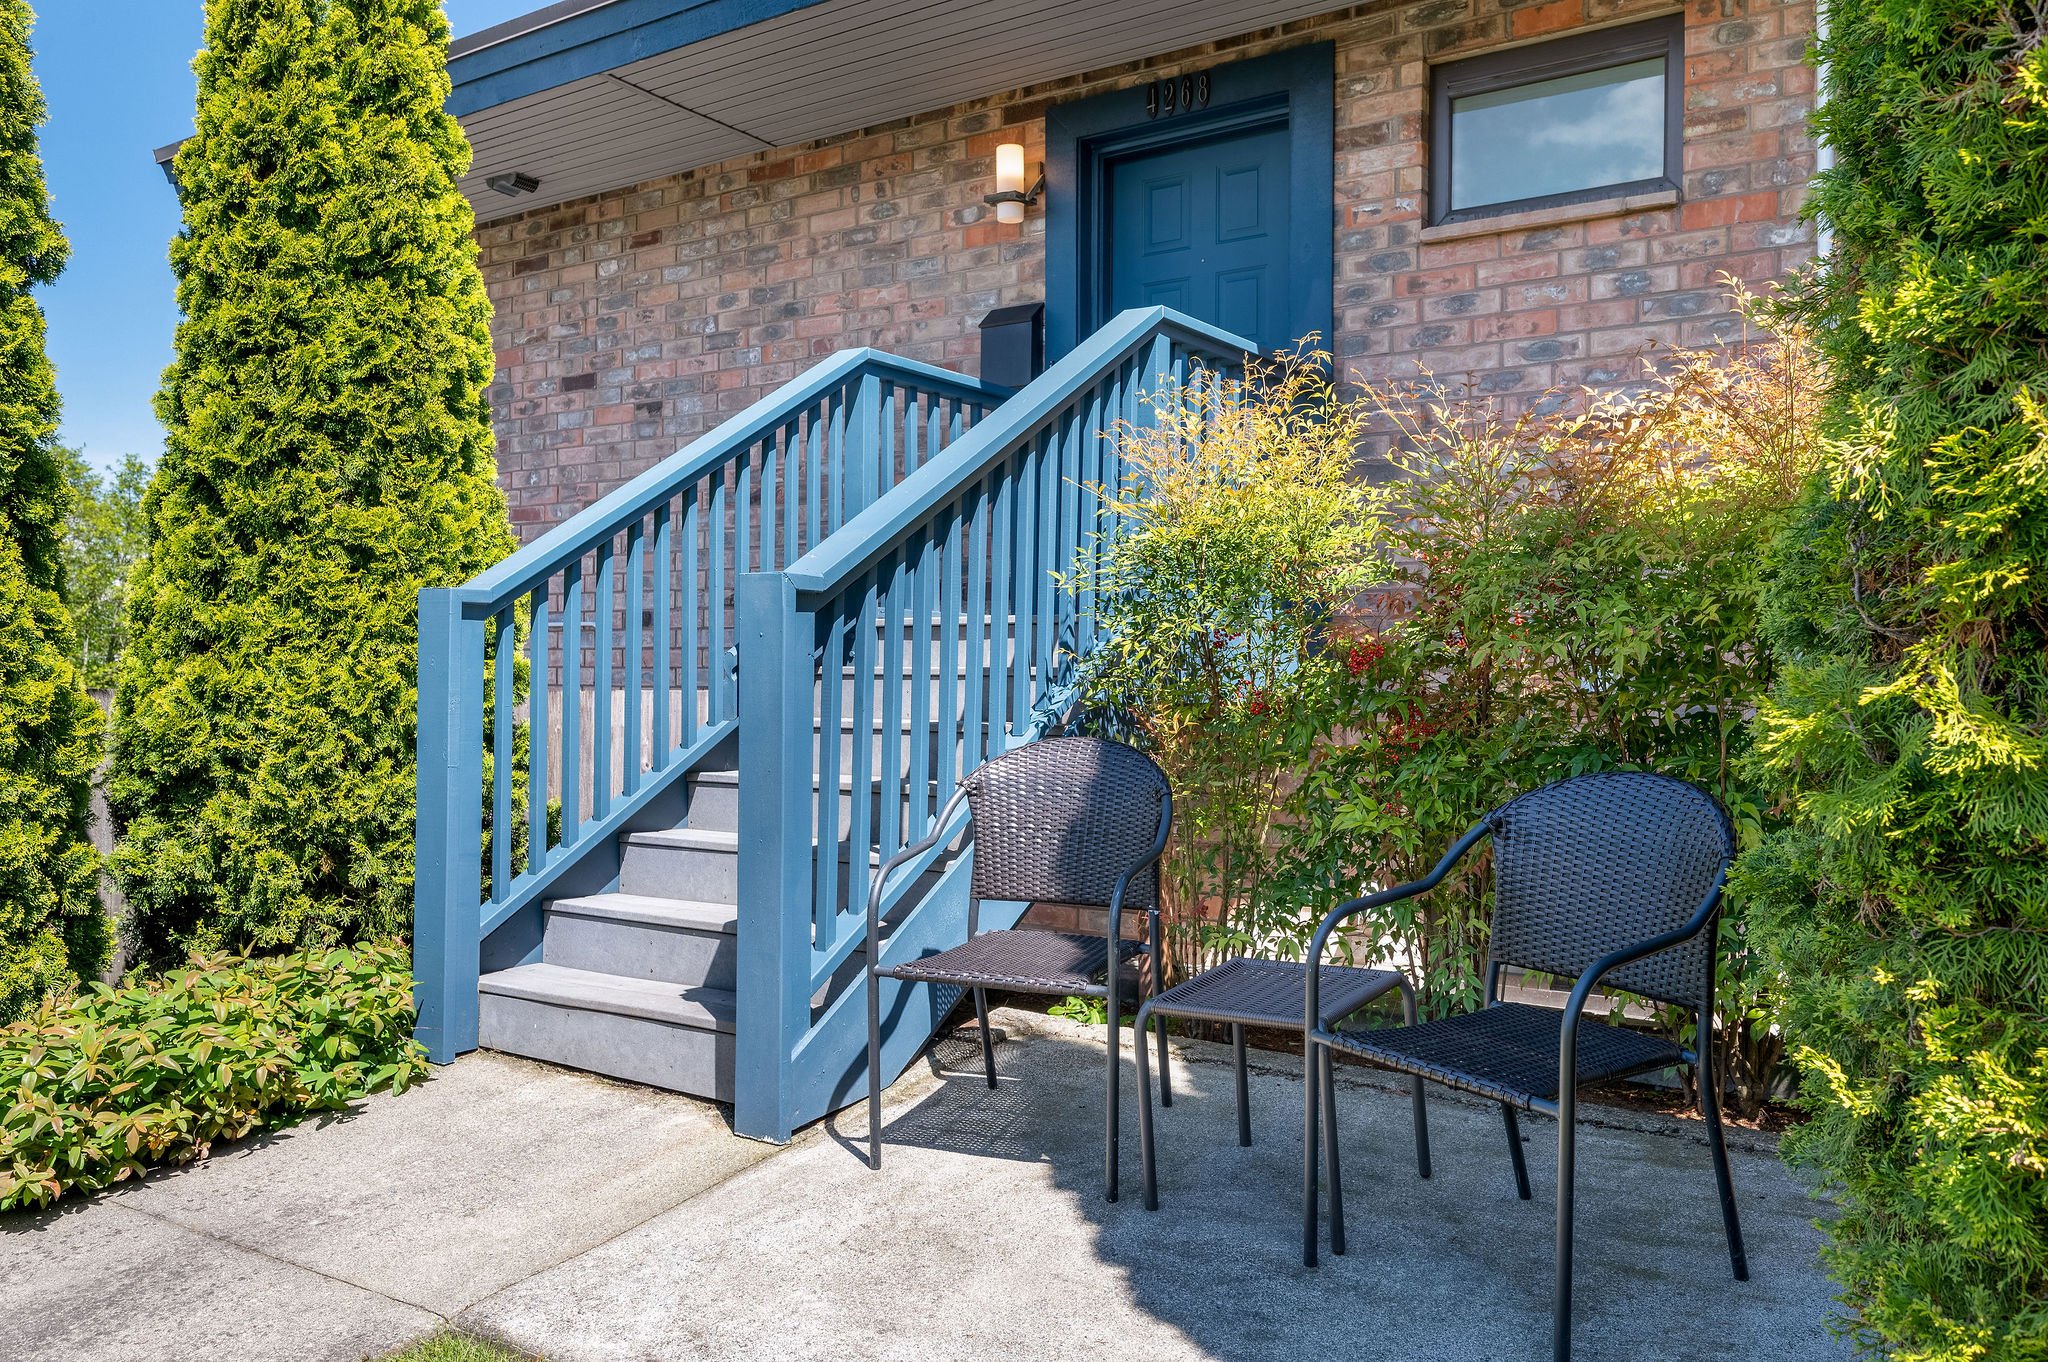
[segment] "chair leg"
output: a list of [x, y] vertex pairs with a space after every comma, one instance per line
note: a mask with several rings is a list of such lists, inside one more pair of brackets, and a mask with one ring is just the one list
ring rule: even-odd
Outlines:
[[1559, 1124], [1557, 1173], [1555, 1294], [1553, 1336], [1553, 1362], [1569, 1362], [1571, 1351], [1575, 1147], [1575, 1096], [1570, 1083], [1563, 1084], [1559, 1097], [1558, 1120]]
[[1145, 1028], [1152, 1004], [1149, 999], [1137, 1014], [1135, 1055], [1140, 1099], [1139, 1125], [1143, 1203], [1148, 1212], [1158, 1209], [1155, 1164], [1154, 1124]]
[[1326, 1046], [1320, 1048], [1320, 1066], [1319, 1085], [1322, 1097], [1324, 1155], [1328, 1170], [1328, 1206], [1331, 1223], [1331, 1249], [1333, 1254], [1341, 1256], [1346, 1252], [1345, 1228], [1337, 1129], [1333, 1052]]
[[[1170, 1109], [1172, 1102], [1168, 1051], [1167, 1018], [1162, 1014], [1154, 1014], [1159, 1069], [1160, 1105]], [[1156, 998], [1163, 992], [1163, 968], [1159, 961], [1155, 948], [1152, 965], [1151, 995]], [[1136, 1043], [1142, 1046], [1145, 1042], [1144, 1030], [1141, 1026], [1135, 1034]]]
[[986, 1084], [992, 1090], [998, 1086], [993, 1053], [993, 1043], [990, 1028], [985, 989], [975, 987], [973, 995], [984, 1060]]
[[1303, 1074], [1304, 1096], [1303, 1153], [1303, 1263], [1311, 1268], [1317, 1265], [1318, 1241], [1318, 1147], [1320, 1110], [1317, 1077], [1319, 1065], [1316, 1061], [1317, 1042], [1311, 1037], [1305, 1037]]
[[1718, 1079], [1706, 1057], [1706, 1045], [1712, 1038], [1703, 1034], [1699, 1053], [1702, 1057], [1696, 1069], [1696, 1081], [1701, 1100], [1702, 1113], [1707, 1126], [1733, 1276], [1738, 1281], [1749, 1280], [1745, 1248], [1733, 1190], [1719, 1107]]
[[[1411, 1076], [1411, 1105], [1418, 1174], [1421, 1179], [1428, 1180], [1432, 1174], [1425, 1087], [1425, 1080], [1418, 1075]], [[1412, 1026], [1418, 1023], [1418, 1009], [1414, 990], [1404, 976], [1399, 985], [1405, 1025]]]
[[1105, 1198], [1113, 1204], [1118, 1198], [1120, 1043], [1119, 1011], [1121, 999], [1113, 968], [1106, 1007], [1108, 1039], [1107, 1050], [1105, 1168]]
[[881, 1166], [881, 1053], [879, 1007], [879, 986], [877, 976], [870, 970], [867, 977], [868, 1071], [869, 1162], [872, 1169], [879, 1170]]
[[1519, 1198], [1526, 1201], [1531, 1199], [1531, 1191], [1517, 1116], [1514, 1108], [1506, 1103], [1500, 1103], [1500, 1109], [1503, 1116], [1512, 1158], [1513, 1169]]
[[1237, 1113], [1238, 1121], [1238, 1143], [1242, 1148], [1252, 1145], [1249, 1105], [1247, 1048], [1245, 1027], [1240, 1023], [1233, 1023], [1231, 1027], [1235, 1067]]

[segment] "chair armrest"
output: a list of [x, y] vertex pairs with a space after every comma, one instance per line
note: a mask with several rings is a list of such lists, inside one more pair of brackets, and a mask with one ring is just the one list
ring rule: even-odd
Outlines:
[[871, 972], [880, 965], [879, 925], [880, 921], [880, 904], [891, 875], [900, 867], [924, 853], [948, 836], [948, 828], [958, 808], [965, 798], [965, 789], [957, 789], [937, 814], [930, 834], [907, 846], [881, 864], [872, 877], [867, 906], [867, 924], [868, 968]]
[[1727, 870], [1725, 862], [1690, 919], [1679, 928], [1613, 951], [1596, 961], [1581, 974], [1566, 1003], [1560, 1031], [1560, 1095], [1575, 1076], [1576, 1033], [1582, 1013], [1591, 992], [1605, 976], [1621, 966], [1671, 948], [1695, 937], [1712, 921], [1722, 896]]
[[[1120, 936], [1123, 901], [1132, 877], [1157, 864], [1169, 840], [1173, 816], [1171, 791], [1169, 787], [1164, 793], [1160, 822], [1154, 842], [1144, 857], [1125, 870], [1114, 885], [1105, 925], [1109, 965], [1109, 985], [1113, 999], [1116, 987], [1117, 964], [1116, 947]], [[1153, 905], [1148, 911], [1147, 936], [1156, 970], [1160, 958], [1158, 936], [1159, 894], [1155, 892]]]
[[1320, 1028], [1319, 1005], [1319, 969], [1328, 939], [1341, 922], [1362, 912], [1426, 892], [1436, 887], [1456, 864], [1491, 830], [1490, 824], [1483, 820], [1466, 831], [1423, 879], [1344, 902], [1325, 915], [1313, 936], [1306, 963], [1304, 1036], [1311, 1035]]

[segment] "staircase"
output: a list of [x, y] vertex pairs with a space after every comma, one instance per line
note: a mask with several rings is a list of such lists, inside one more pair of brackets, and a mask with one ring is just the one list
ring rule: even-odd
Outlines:
[[[1240, 362], [1250, 343], [1159, 308], [1126, 313], [1016, 394], [870, 350], [838, 354], [462, 587], [421, 592], [419, 791], [414, 950], [420, 1040], [437, 1063], [482, 1046], [732, 1103], [739, 1132], [775, 1141], [852, 1099], [865, 1063], [865, 908], [872, 867], [925, 834], [959, 778], [989, 757], [1038, 735], [1059, 709], [1074, 659], [1093, 645], [1092, 603], [1054, 585], [1104, 529], [1095, 486], [1120, 480], [1113, 426], [1152, 419], [1152, 396], [1200, 383]], [[942, 948], [964, 935], [971, 850], [940, 842], [883, 902], [885, 960]], [[889, 982], [884, 991], [884, 1069], [900, 1071], [954, 1004], [952, 992]], [[1008, 926], [1028, 905], [984, 904], [984, 927]]]

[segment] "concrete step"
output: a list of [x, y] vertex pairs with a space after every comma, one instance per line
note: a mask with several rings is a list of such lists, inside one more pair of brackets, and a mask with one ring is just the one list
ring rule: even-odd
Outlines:
[[694, 827], [629, 833], [622, 838], [619, 891], [624, 894], [695, 902], [736, 904], [738, 900], [738, 832]]
[[730, 1101], [733, 1097], [735, 1000], [732, 991], [637, 979], [543, 963], [520, 966], [486, 975], [480, 981], [480, 1044], [489, 1048], [671, 1090]]
[[738, 910], [734, 904], [667, 899], [619, 892], [555, 900], [545, 907], [542, 960], [566, 968], [646, 980], [730, 990], [736, 982]]

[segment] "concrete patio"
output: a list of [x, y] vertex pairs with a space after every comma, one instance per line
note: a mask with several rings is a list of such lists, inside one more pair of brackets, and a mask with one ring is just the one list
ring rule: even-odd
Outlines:
[[[496, 1056], [470, 1056], [411, 1094], [376, 1099], [345, 1118], [234, 1146], [207, 1162], [58, 1212], [0, 1218], [0, 1356], [19, 1362], [320, 1362], [378, 1356], [447, 1322], [552, 1360], [1064, 1358], [1107, 1347], [1152, 1359], [1515, 1359], [1547, 1351], [1551, 1126], [1527, 1122], [1535, 1201], [1516, 1200], [1494, 1109], [1432, 1089], [1435, 1179], [1414, 1178], [1405, 1093], [1382, 1076], [1350, 1069], [1339, 1076], [1352, 1253], [1309, 1271], [1298, 1260], [1298, 1062], [1254, 1052], [1254, 1147], [1236, 1146], [1226, 1049], [1183, 1043], [1175, 1107], [1160, 1118], [1162, 1211], [1139, 1205], [1134, 1113], [1126, 1123], [1126, 1199], [1112, 1206], [1100, 1199], [1100, 1032], [1032, 1014], [1002, 1011], [999, 1090], [982, 1085], [977, 1047], [946, 1041], [892, 1090], [884, 1172], [869, 1173], [853, 1147], [865, 1132], [857, 1111], [808, 1131], [782, 1151], [731, 1137], [718, 1107]], [[1823, 1359], [1850, 1355], [1825, 1329], [1831, 1291], [1815, 1260], [1817, 1211], [1762, 1138], [1735, 1131], [1732, 1151], [1754, 1279], [1728, 1279], [1706, 1151], [1695, 1125], [1592, 1106], [1580, 1141], [1580, 1359]]]

